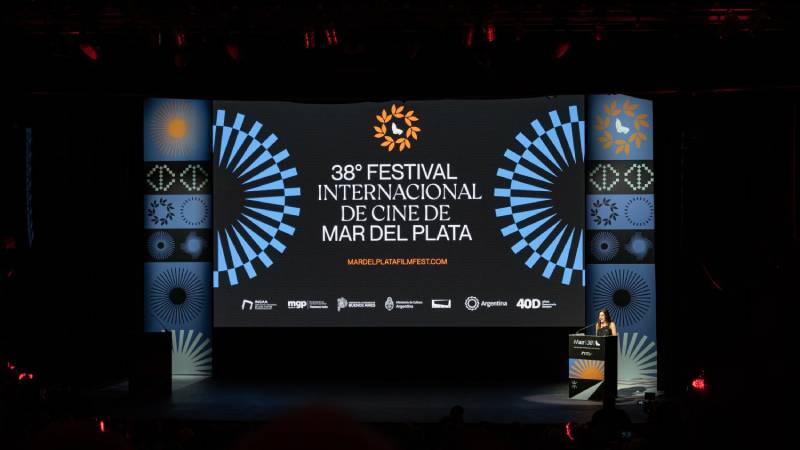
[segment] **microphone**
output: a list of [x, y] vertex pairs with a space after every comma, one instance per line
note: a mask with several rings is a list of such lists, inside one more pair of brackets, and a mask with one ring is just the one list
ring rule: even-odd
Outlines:
[[582, 328], [581, 328], [573, 333], [571, 334], [577, 334], [586, 329], [592, 327], [596, 325], [597, 324], [593, 323], [591, 324], [586, 326]]

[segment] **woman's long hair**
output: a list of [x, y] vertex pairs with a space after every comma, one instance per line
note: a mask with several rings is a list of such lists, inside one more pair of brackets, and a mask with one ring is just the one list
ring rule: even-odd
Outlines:
[[600, 321], [599, 317], [602, 312], [605, 316], [607, 325], [609, 325], [612, 321], [611, 315], [607, 309], [604, 308], [599, 311], [598, 312], [596, 325], [598, 328], [601, 327]]

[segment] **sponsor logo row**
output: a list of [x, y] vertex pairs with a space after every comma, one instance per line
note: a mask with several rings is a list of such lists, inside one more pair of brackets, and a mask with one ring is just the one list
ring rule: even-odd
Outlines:
[[[490, 309], [508, 308], [510, 304], [519, 309], [527, 310], [550, 309], [554, 308], [557, 304], [549, 300], [544, 300], [536, 298], [520, 298], [515, 303], [503, 300], [486, 301], [470, 295], [463, 301], [463, 307], [468, 311], [476, 311], [480, 309]], [[349, 300], [344, 297], [339, 297], [334, 304], [329, 305], [328, 301], [320, 300], [289, 300], [285, 306], [290, 310], [326, 310], [335, 308], [337, 312], [347, 309], [374, 309], [379, 307], [379, 301]], [[424, 307], [425, 302], [421, 300], [396, 300], [391, 297], [387, 297], [382, 306], [386, 311], [403, 310], [411, 310]], [[278, 309], [278, 304], [262, 299], [242, 299], [241, 310], [246, 311], [269, 311]], [[453, 309], [454, 303], [452, 299], [436, 298], [430, 300], [430, 308], [440, 310]]]

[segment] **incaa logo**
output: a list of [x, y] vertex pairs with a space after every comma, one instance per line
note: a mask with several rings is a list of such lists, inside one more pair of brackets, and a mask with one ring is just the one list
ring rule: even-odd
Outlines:
[[539, 309], [542, 307], [542, 303], [540, 299], [536, 298], [530, 299], [532, 298], [520, 298], [516, 304], [517, 307], [523, 309]]

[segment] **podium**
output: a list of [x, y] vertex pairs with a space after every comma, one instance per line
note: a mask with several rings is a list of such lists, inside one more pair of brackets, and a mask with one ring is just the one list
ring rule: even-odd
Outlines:
[[139, 399], [153, 399], [170, 398], [172, 390], [172, 368], [171, 334], [167, 332], [146, 332], [134, 334], [131, 344], [129, 380], [129, 392], [132, 397]]
[[569, 398], [579, 400], [602, 400], [605, 405], [613, 405], [617, 394], [617, 336], [602, 337], [579, 334], [570, 334], [568, 350], [569, 358]]

